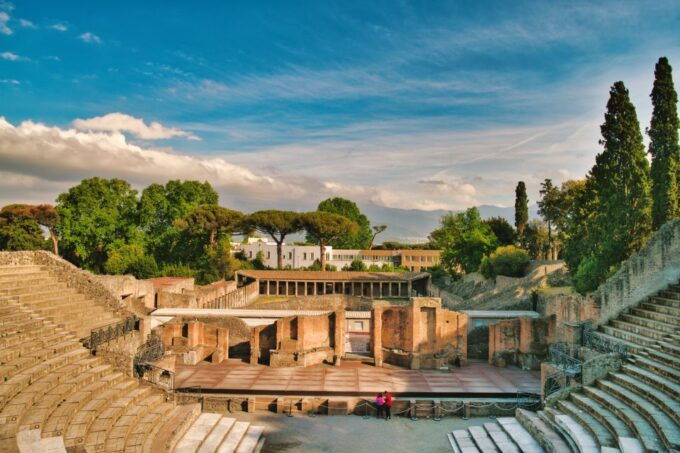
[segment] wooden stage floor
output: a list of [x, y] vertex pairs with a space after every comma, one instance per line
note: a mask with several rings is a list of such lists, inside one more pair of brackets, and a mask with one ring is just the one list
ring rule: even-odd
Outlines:
[[397, 395], [406, 396], [438, 395], [443, 396], [510, 396], [519, 393], [540, 394], [540, 371], [523, 371], [517, 367], [501, 368], [492, 366], [485, 362], [471, 362], [466, 366], [449, 371], [427, 370], [411, 370], [395, 368], [379, 368], [358, 362], [344, 361], [340, 367], [321, 365], [304, 368], [274, 368], [258, 365], [251, 365], [235, 360], [228, 360], [218, 364], [177, 365], [175, 376], [175, 388], [201, 387], [201, 391], [210, 392], [248, 394], [266, 394], [368, 396], [387, 390]]

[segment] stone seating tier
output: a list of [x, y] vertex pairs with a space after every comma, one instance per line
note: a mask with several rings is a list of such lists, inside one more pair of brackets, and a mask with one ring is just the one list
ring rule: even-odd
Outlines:
[[101, 305], [70, 288], [40, 266], [0, 266], [0, 452], [55, 451], [149, 452], [173, 451], [189, 432], [198, 440], [201, 451], [226, 451], [251, 452], [263, 446], [262, 428], [238, 421], [225, 430], [226, 422], [219, 422], [220, 429], [212, 429], [202, 438], [197, 437], [193, 424], [203, 417], [223, 418], [212, 414], [200, 414], [200, 404], [178, 405], [168, 399], [163, 391], [132, 378], [114, 367], [103, 358], [93, 356], [79, 341], [94, 328], [117, 322], [118, 318]]
[[[622, 367], [591, 385], [570, 393], [568, 399], [558, 401], [554, 406], [535, 413], [518, 409], [515, 418], [498, 419], [500, 428], [487, 424], [484, 428], [499, 451], [571, 451], [635, 452], [652, 451], [680, 451], [680, 285], [671, 285], [664, 290], [622, 313], [618, 317], [599, 327], [595, 334], [605, 340], [626, 345], [630, 354]], [[471, 428], [455, 431], [448, 437], [454, 451], [493, 451], [482, 435]], [[501, 428], [507, 436], [494, 435]], [[535, 441], [533, 447], [528, 441], [527, 436]], [[520, 440], [527, 442], [524, 446], [519, 444]]]

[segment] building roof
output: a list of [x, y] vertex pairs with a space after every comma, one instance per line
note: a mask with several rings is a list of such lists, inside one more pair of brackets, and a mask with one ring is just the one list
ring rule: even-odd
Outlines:
[[282, 270], [246, 270], [242, 271], [238, 271], [238, 274], [247, 277], [260, 280], [299, 280], [328, 281], [384, 281], [407, 282], [429, 277], [429, 274], [422, 272], [363, 272], [333, 271], [304, 271]]
[[[283, 310], [261, 309], [202, 309], [180, 308], [162, 308], [154, 311], [151, 315], [160, 317], [177, 316], [189, 317], [193, 316], [212, 317], [218, 317], [231, 316], [243, 318], [280, 318], [294, 316], [316, 316], [333, 313], [333, 310]], [[344, 316], [348, 319], [370, 319], [371, 315], [371, 311], [346, 311]]]

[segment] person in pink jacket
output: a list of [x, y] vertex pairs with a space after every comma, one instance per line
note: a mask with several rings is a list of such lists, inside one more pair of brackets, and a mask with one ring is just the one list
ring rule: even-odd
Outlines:
[[377, 418], [383, 418], [384, 407], [385, 401], [383, 396], [382, 393], [378, 393], [377, 397], [375, 399], [376, 410], [376, 414]]

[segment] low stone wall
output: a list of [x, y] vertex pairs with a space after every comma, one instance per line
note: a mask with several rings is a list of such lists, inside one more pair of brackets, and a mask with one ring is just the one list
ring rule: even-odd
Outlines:
[[139, 302], [142, 306], [148, 309], [154, 309], [154, 304], [155, 292], [153, 283], [147, 280], [139, 280], [131, 275], [94, 275], [95, 279], [112, 293], [122, 300], [126, 300]]
[[50, 273], [57, 276], [61, 282], [66, 283], [68, 287], [73, 288], [95, 302], [104, 306], [122, 318], [125, 318], [133, 314], [125, 307], [123, 302], [115, 297], [108, 288], [99, 281], [97, 276], [87, 271], [80, 269], [69, 262], [47, 251], [19, 251], [17, 252], [0, 252], [0, 266], [9, 265], [37, 265], [46, 267]]
[[591, 385], [597, 380], [606, 377], [609, 372], [614, 372], [620, 369], [623, 363], [620, 353], [607, 353], [605, 354], [599, 354], [592, 358], [583, 362], [582, 367], [582, 378], [581, 376], [582, 385], [586, 386]]
[[654, 234], [642, 249], [621, 264], [619, 270], [596, 290], [595, 294], [600, 305], [600, 316], [596, 324], [604, 324], [616, 317], [624, 310], [638, 303], [643, 299], [653, 294], [671, 284], [677, 284], [680, 277], [680, 219], [666, 223]]

